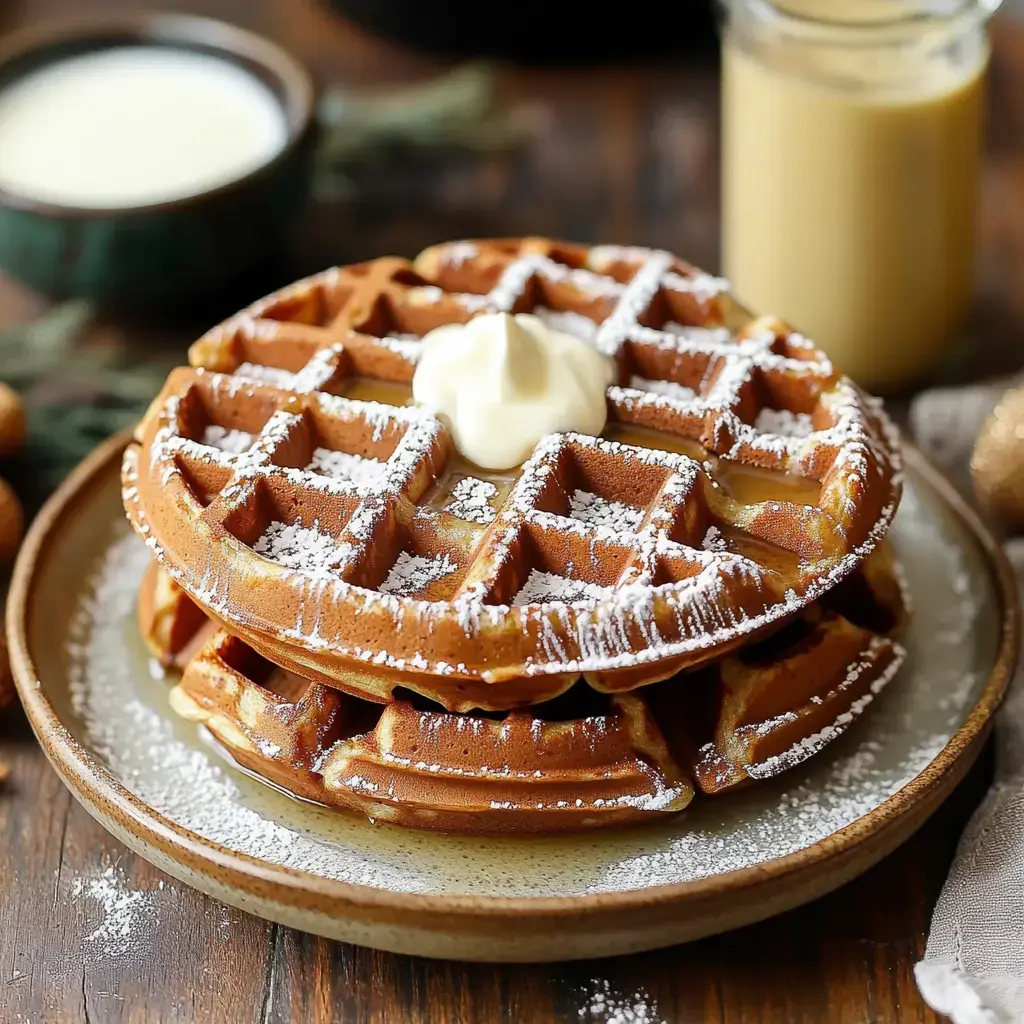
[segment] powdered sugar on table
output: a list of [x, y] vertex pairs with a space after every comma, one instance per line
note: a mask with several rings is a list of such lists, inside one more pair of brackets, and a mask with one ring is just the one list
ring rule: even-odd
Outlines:
[[168, 887], [162, 879], [156, 884], [155, 891], [138, 889], [134, 886], [118, 863], [107, 866], [94, 875], [75, 875], [71, 882], [69, 897], [83, 906], [87, 922], [98, 921], [85, 938], [85, 953], [87, 958], [97, 955], [104, 958], [127, 956], [140, 957], [147, 949], [158, 918], [157, 896]]
[[661, 1015], [656, 1003], [645, 989], [639, 988], [630, 993], [615, 986], [608, 979], [594, 978], [582, 989], [582, 1003], [577, 1012], [581, 1024], [668, 1024]]

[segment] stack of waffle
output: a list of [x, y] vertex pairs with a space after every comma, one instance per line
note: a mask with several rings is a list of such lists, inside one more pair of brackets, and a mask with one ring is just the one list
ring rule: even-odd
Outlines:
[[[410, 261], [387, 258], [322, 273], [264, 299], [201, 338], [150, 408], [124, 458], [124, 502], [131, 523], [154, 555], [138, 601], [141, 634], [171, 675], [173, 709], [201, 726], [239, 766], [297, 796], [399, 824], [456, 831], [554, 831], [648, 820], [683, 810], [696, 793], [715, 795], [799, 764], [852, 724], [899, 668], [906, 598], [885, 539], [901, 493], [898, 443], [881, 410], [804, 338], [773, 318], [752, 319], [730, 296], [726, 284], [659, 250], [518, 240], [445, 243]], [[488, 473], [459, 456], [443, 421], [412, 403], [410, 386], [422, 337], [438, 326], [497, 311], [531, 312], [613, 357], [617, 370], [603, 435], [550, 434], [515, 471]]]

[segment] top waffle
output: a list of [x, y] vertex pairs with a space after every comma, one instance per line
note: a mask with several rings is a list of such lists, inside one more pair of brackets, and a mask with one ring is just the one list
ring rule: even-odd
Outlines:
[[[129, 517], [163, 566], [198, 602], [272, 659], [296, 663], [310, 675], [382, 700], [400, 683], [453, 707], [506, 707], [555, 696], [583, 672], [600, 689], [628, 689], [714, 657], [816, 599], [844, 577], [887, 531], [899, 497], [898, 444], [882, 412], [805, 339], [774, 319], [751, 319], [716, 280], [665, 252], [635, 248], [575, 246], [530, 240], [450, 243], [427, 250], [413, 263], [392, 257], [323, 273], [271, 295], [202, 337], [153, 403], [125, 457], [124, 494]], [[559, 329], [582, 336], [616, 360], [619, 382], [608, 390], [609, 422], [602, 438], [563, 433], [544, 438], [526, 464], [506, 474], [485, 473], [459, 457], [441, 420], [408, 404], [419, 338], [434, 327], [494, 311], [535, 312]]]

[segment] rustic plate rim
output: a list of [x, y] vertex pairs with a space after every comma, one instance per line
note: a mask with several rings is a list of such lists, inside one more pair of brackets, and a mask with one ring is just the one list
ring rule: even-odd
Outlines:
[[36, 573], [52, 533], [94, 483], [119, 463], [133, 431], [126, 430], [108, 439], [83, 460], [45, 504], [29, 530], [15, 565], [6, 610], [6, 627], [14, 678], [30, 724], [51, 765], [84, 806], [106, 825], [108, 816], [119, 818], [123, 828], [180, 865], [214, 874], [221, 882], [265, 897], [264, 887], [271, 887], [270, 898], [281, 904], [305, 906], [314, 897], [317, 910], [342, 917], [345, 909], [393, 914], [443, 914], [468, 920], [513, 917], [524, 920], [675, 906], [738, 894], [847, 856], [921, 806], [986, 734], [1007, 690], [1018, 658], [1021, 608], [1014, 574], [1002, 549], [980, 517], [942, 473], [916, 447], [904, 444], [906, 464], [930, 486], [979, 544], [1001, 608], [1000, 640], [995, 663], [977, 702], [942, 750], [907, 784], [869, 812], [811, 846], [762, 863], [698, 879], [609, 893], [548, 897], [520, 897], [405, 893], [319, 876], [235, 851], [186, 829], [135, 796], [69, 732], [46, 695], [29, 650], [27, 624]]

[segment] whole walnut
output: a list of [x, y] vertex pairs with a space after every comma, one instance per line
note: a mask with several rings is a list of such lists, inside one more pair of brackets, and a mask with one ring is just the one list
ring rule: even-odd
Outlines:
[[26, 429], [26, 416], [24, 407], [18, 394], [5, 383], [0, 382], [0, 458], [11, 454], [19, 448], [25, 439]]
[[974, 449], [971, 468], [973, 481], [979, 502], [991, 516], [1010, 532], [1024, 531], [1024, 386], [1007, 391], [980, 431]]
[[[16, 555], [24, 533], [24, 513], [19, 499], [9, 484], [0, 477], [0, 563], [7, 563]], [[24, 441], [26, 430], [26, 418], [24, 408], [18, 395], [7, 385], [0, 382], [0, 458], [9, 455], [16, 451]], [[14, 702], [15, 694], [10, 667], [6, 640], [0, 630], [0, 709]], [[0, 777], [3, 773], [4, 766], [0, 764]]]

